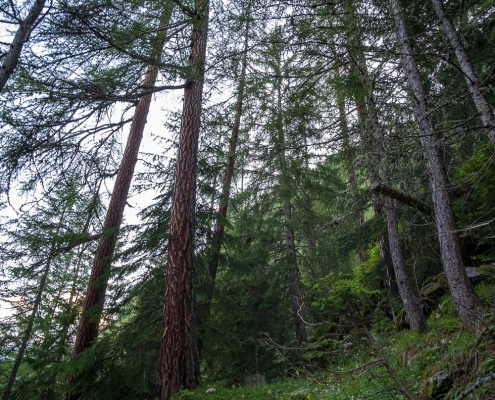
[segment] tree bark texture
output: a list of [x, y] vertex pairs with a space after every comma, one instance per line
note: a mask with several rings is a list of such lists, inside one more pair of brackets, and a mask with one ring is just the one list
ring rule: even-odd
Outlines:
[[438, 143], [432, 122], [429, 118], [425, 92], [422, 82], [418, 66], [416, 62], [405, 22], [402, 17], [398, 0], [390, 0], [390, 9], [395, 22], [397, 37], [401, 50], [403, 63], [409, 87], [412, 94], [413, 107], [418, 126], [422, 148], [427, 162], [427, 167], [429, 174], [431, 193], [434, 206], [436, 224], [444, 270], [457, 311], [464, 324], [471, 329], [476, 329], [479, 325], [479, 301], [472, 288], [463, 265], [458, 238], [455, 229], [454, 220], [447, 189], [447, 178], [445, 173]]
[[[134, 115], [126, 145], [117, 176], [103, 227], [103, 232], [96, 252], [80, 319], [74, 347], [73, 355], [76, 356], [91, 346], [97, 338], [100, 320], [104, 304], [111, 264], [117, 241], [118, 232], [120, 228], [135, 167], [152, 98], [152, 93], [143, 95], [139, 100]], [[146, 90], [152, 91], [155, 85], [158, 69], [156, 65], [149, 64], [143, 85]], [[173, 9], [173, 2], [167, 2], [160, 18], [160, 26], [168, 25]], [[166, 39], [166, 30], [162, 30], [155, 40], [160, 43], [156, 47], [156, 53], [152, 55], [152, 59], [158, 62], [160, 54]], [[67, 399], [77, 399], [78, 395], [67, 392], [63, 398]], [[69, 384], [73, 381], [74, 377], [70, 376], [67, 380]]]
[[495, 117], [491, 108], [481, 88], [481, 84], [463, 44], [459, 33], [456, 29], [450, 17], [444, 8], [443, 0], [432, 0], [436, 12], [438, 17], [441, 21], [451, 45], [454, 49], [460, 67], [465, 76], [466, 82], [476, 107], [481, 116], [482, 121], [484, 125], [488, 136], [493, 145], [495, 145]]
[[[84, 349], [88, 348], [97, 337], [100, 318], [104, 303], [106, 290], [110, 271], [111, 261], [116, 245], [118, 232], [121, 224], [130, 187], [149, 110], [152, 94], [145, 94], [139, 99], [131, 126], [125, 150], [119, 168], [103, 228], [103, 235], [100, 240], [94, 260], [78, 330], [74, 350], [74, 355], [80, 354]], [[152, 90], [156, 81], [158, 70], [157, 65], [149, 65], [143, 85], [146, 89]], [[168, 3], [159, 23], [168, 25], [172, 10], [172, 4]], [[165, 39], [163, 38], [159, 47], [162, 48]], [[156, 61], [158, 55], [154, 55]]]
[[45, 5], [45, 0], [35, 0], [28, 14], [24, 20], [20, 22], [20, 25], [12, 42], [9, 50], [5, 57], [1, 67], [0, 68], [0, 92], [2, 91], [5, 85], [14, 71], [18, 63], [24, 44], [28, 41], [34, 25], [38, 20]]
[[184, 102], [181, 125], [171, 214], [170, 231], [166, 271], [166, 282], [161, 355], [160, 400], [169, 400], [181, 389], [181, 384], [193, 384], [196, 379], [189, 380], [195, 372], [195, 366], [191, 364], [195, 343], [191, 343], [194, 326], [193, 299], [194, 249], [194, 225], [196, 190], [197, 157], [200, 123], [205, 55], [206, 51], [209, 7], [209, 0], [198, 0], [196, 16], [193, 26], [192, 38], [189, 62], [191, 69], [191, 82], [184, 92]]
[[[381, 255], [386, 264], [390, 264], [389, 256], [392, 262], [392, 267], [388, 266], [389, 285], [391, 293], [398, 291], [410, 322], [411, 329], [422, 329], [424, 323], [421, 309], [408, 278], [399, 239], [398, 225], [395, 204], [389, 199], [383, 199], [374, 195], [375, 212], [379, 215], [385, 207], [385, 216], [387, 223], [388, 244], [385, 238], [380, 239]], [[361, 76], [363, 99], [357, 99], [359, 120], [361, 124], [367, 123], [371, 132], [371, 137], [363, 135], [363, 139], [372, 150], [374, 154], [370, 174], [371, 182], [378, 177], [387, 183], [389, 179], [387, 169], [387, 152], [384, 146], [384, 136], [378, 119], [372, 84], [370, 79], [365, 57], [360, 40], [355, 38], [354, 66], [355, 72]], [[356, 25], [354, 30], [359, 31]], [[392, 277], [395, 276], [395, 284]]]

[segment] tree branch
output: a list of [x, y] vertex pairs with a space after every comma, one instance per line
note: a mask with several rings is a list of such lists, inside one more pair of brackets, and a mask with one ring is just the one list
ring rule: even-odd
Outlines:
[[383, 183], [379, 182], [373, 182], [370, 186], [371, 190], [396, 200], [399, 202], [414, 208], [423, 213], [432, 215], [433, 211], [432, 207], [425, 202], [409, 194], [396, 189], [389, 186]]

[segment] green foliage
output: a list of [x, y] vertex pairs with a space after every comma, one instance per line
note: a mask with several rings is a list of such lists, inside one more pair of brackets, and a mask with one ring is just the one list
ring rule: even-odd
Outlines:
[[382, 264], [378, 244], [367, 253], [366, 260], [356, 266], [350, 275], [346, 276], [341, 274], [331, 273], [312, 284], [311, 290], [315, 292], [315, 300], [311, 305], [322, 312], [344, 312], [350, 309], [359, 310], [360, 315], [363, 317], [373, 310], [374, 299], [380, 294], [379, 290], [373, 288], [373, 280], [369, 279], [371, 275], [375, 274]]

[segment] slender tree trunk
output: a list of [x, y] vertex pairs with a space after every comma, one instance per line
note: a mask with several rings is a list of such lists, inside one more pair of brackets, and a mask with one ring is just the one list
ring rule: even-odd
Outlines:
[[194, 231], [196, 188], [197, 159], [204, 74], [204, 66], [207, 40], [209, 0], [197, 0], [196, 18], [193, 28], [189, 62], [192, 76], [190, 85], [184, 90], [184, 104], [183, 108], [173, 198], [171, 210], [170, 234], [166, 272], [166, 283], [164, 313], [164, 327], [161, 350], [160, 400], [169, 400], [181, 389], [181, 383], [190, 387], [195, 385], [197, 379], [190, 376], [196, 374], [197, 368], [190, 363], [194, 356], [194, 330], [195, 326], [194, 315], [193, 279], [194, 273]]
[[[345, 109], [345, 97], [341, 90], [337, 90], [337, 103], [339, 115], [339, 121], [340, 129], [341, 133], [344, 138], [343, 141], [344, 153], [349, 164], [348, 165], [347, 174], [348, 172], [348, 181], [352, 188], [356, 190], [357, 184], [355, 171], [351, 162], [349, 130], [347, 121], [347, 117]], [[338, 80], [340, 77], [340, 72], [338, 66], [335, 69], [335, 76]], [[362, 225], [363, 220], [361, 215], [357, 224]]]
[[24, 45], [29, 39], [29, 37], [35, 24], [38, 20], [45, 5], [45, 0], [35, 0], [28, 14], [24, 20], [20, 22], [20, 25], [12, 42], [9, 50], [5, 57], [1, 67], [0, 68], [0, 92], [2, 91], [5, 85], [14, 71], [17, 65]]
[[[152, 94], [146, 94], [140, 98], [137, 105], [125, 149], [115, 183], [103, 228], [103, 233], [95, 257], [78, 330], [74, 350], [74, 355], [78, 355], [87, 348], [91, 346], [92, 342], [97, 338], [99, 322], [104, 303], [107, 284], [110, 270], [111, 260], [116, 246], [118, 231], [121, 224], [129, 191], [150, 106]], [[155, 84], [158, 68], [154, 65], [149, 65], [143, 86], [148, 89], [152, 90]], [[172, 10], [172, 4], [170, 1], [165, 7], [160, 23], [168, 25]], [[162, 39], [161, 48], [165, 39]]]
[[[387, 272], [391, 292], [398, 291], [405, 309], [410, 321], [410, 325], [411, 329], [422, 329], [424, 322], [420, 305], [415, 295], [407, 275], [399, 240], [399, 235], [395, 204], [391, 199], [375, 198], [374, 204], [380, 206], [375, 206], [375, 213], [380, 214], [384, 207], [387, 226], [387, 231], [388, 241], [384, 236], [380, 240], [380, 247], [382, 259], [392, 261], [392, 266], [391, 270]], [[375, 143], [374, 150], [378, 167], [378, 174], [382, 181], [388, 182], [388, 176], [384, 164], [387, 154], [381, 143], [382, 137], [377, 126], [377, 122], [372, 115], [370, 117], [371, 127]], [[372, 181], [377, 177], [376, 174], [370, 178]], [[360, 118], [365, 118], [363, 114]]]
[[[100, 239], [94, 260], [74, 346], [73, 356], [76, 356], [91, 346], [97, 338], [101, 315], [103, 308], [112, 259], [115, 249], [119, 229], [121, 224], [134, 171], [152, 98], [152, 93], [142, 95], [138, 102], [117, 176], [103, 227], [103, 234]], [[148, 68], [143, 85], [146, 89], [153, 91], [159, 68], [152, 63]], [[160, 26], [168, 26], [174, 4], [170, 1], [165, 4], [160, 20]], [[152, 55], [152, 60], [158, 62], [160, 58], [160, 53], [166, 39], [166, 29], [164, 29], [156, 39], [159, 44], [155, 48], [156, 53]], [[63, 398], [67, 399], [77, 399], [78, 395], [67, 392]], [[67, 379], [69, 384], [74, 380], [72, 376]]]
[[217, 221], [212, 242], [212, 256], [209, 265], [209, 272], [212, 282], [212, 286], [208, 295], [211, 299], [213, 287], [217, 272], [224, 233], [232, 182], [234, 171], [238, 138], [240, 128], [243, 106], [246, 73], [247, 67], [248, 39], [249, 22], [246, 22], [245, 36], [238, 90], [236, 108], [234, 122], [231, 134], [227, 164], [223, 182], [222, 191], [217, 217]]
[[393, 200], [386, 198], [384, 204], [387, 224], [389, 245], [394, 270], [395, 278], [399, 294], [402, 300], [407, 315], [409, 319], [410, 328], [414, 330], [422, 330], [424, 326], [424, 320], [421, 308], [406, 272], [406, 268], [399, 240], [399, 235], [397, 217], [395, 206]]
[[481, 84], [463, 44], [459, 33], [456, 29], [450, 17], [444, 8], [442, 0], [432, 0], [437, 14], [443, 25], [450, 43], [454, 49], [457, 58], [461, 69], [465, 76], [466, 82], [473, 98], [476, 107], [481, 116], [484, 125], [486, 129], [486, 133], [493, 145], [495, 145], [495, 117], [491, 108], [481, 88]]
[[299, 269], [297, 263], [297, 258], [295, 246], [295, 237], [294, 232], [290, 226], [292, 218], [292, 206], [290, 201], [287, 197], [284, 201], [284, 209], [286, 228], [286, 246], [288, 257], [292, 266], [290, 270], [290, 276], [292, 283], [291, 289], [292, 301], [292, 310], [296, 340], [298, 343], [307, 342], [306, 326], [304, 320], [304, 308], [302, 300], [302, 288], [301, 286]]
[[[103, 228], [103, 235], [100, 240], [94, 261], [85, 299], [74, 348], [74, 357], [92, 345], [97, 336], [100, 318], [104, 303], [107, 284], [110, 272], [111, 259], [114, 252], [117, 240], [118, 231], [120, 227], [134, 170], [136, 164], [151, 99], [151, 94], [142, 97], [138, 103], [124, 153], [116, 180]], [[150, 66], [144, 83], [153, 86], [158, 71], [155, 66]]]
[[[424, 324], [421, 308], [408, 278], [402, 252], [400, 245], [396, 210], [394, 202], [388, 198], [383, 199], [374, 195], [375, 213], [380, 214], [384, 207], [387, 226], [387, 236], [380, 239], [381, 258], [388, 264], [392, 261], [392, 268], [389, 267], [387, 272], [391, 294], [397, 290], [400, 296], [410, 323], [411, 329], [421, 330]], [[384, 136], [378, 120], [373, 90], [368, 71], [362, 45], [359, 38], [354, 37], [353, 65], [356, 72], [361, 78], [363, 97], [357, 99], [358, 116], [361, 124], [368, 124], [372, 134], [371, 138], [363, 136], [374, 154], [374, 161], [370, 171], [371, 183], [378, 177], [384, 182], [388, 182], [389, 178], [386, 165], [387, 153], [383, 144]], [[355, 24], [355, 31], [359, 28]], [[351, 14], [355, 15], [354, 9]]]
[[[209, 280], [207, 284], [207, 292], [206, 299], [201, 310], [203, 318], [207, 319], [209, 315], [211, 301], [213, 297], [213, 294], [223, 241], [224, 234], [231, 188], [235, 165], [238, 137], [240, 129], [244, 97], [245, 81], [247, 66], [249, 19], [246, 24], [244, 45], [239, 82], [234, 122], [229, 143], [229, 150], [226, 168], [222, 186], [222, 192], [220, 198], [215, 227], [211, 239], [211, 258], [208, 266]], [[200, 359], [203, 349], [203, 340], [198, 341], [198, 352]], [[246, 14], [249, 16], [249, 9]]]
[[[66, 346], [66, 342], [72, 320], [67, 318], [63, 320], [62, 326], [60, 330], [60, 338], [55, 349], [56, 354], [55, 359], [55, 364], [59, 363], [65, 354]], [[83, 255], [87, 247], [83, 245], [79, 250], [77, 254], [77, 259], [75, 268], [72, 274], [72, 281], [67, 310], [71, 311], [76, 295], [76, 287]], [[82, 232], [87, 234], [92, 220], [95, 214], [98, 201], [98, 196], [101, 186], [103, 180], [100, 180], [93, 198], [88, 209], [88, 214]], [[54, 372], [50, 378], [46, 394], [46, 399], [52, 398], [54, 395], [53, 387], [56, 380], [56, 372]]]
[[38, 290], [31, 314], [28, 320], [28, 324], [25, 331], [21, 345], [8, 380], [7, 384], [1, 400], [7, 400], [9, 397], [17, 375], [18, 370], [21, 364], [28, 342], [30, 338], [36, 316], [38, 312], [48, 277], [55, 250], [53, 245], [45, 265], [39, 285]]
[[292, 216], [292, 206], [290, 196], [290, 181], [287, 176], [286, 168], [285, 143], [282, 110], [281, 78], [277, 79], [277, 98], [278, 140], [280, 147], [280, 186], [284, 208], [287, 259], [291, 267], [289, 275], [292, 283], [291, 288], [291, 308], [295, 334], [296, 342], [307, 342], [306, 326], [304, 320], [305, 316], [302, 295], [302, 287], [300, 279], [300, 273], [297, 261], [294, 232], [291, 226]]
[[474, 330], [479, 326], [479, 301], [470, 284], [462, 260], [459, 242], [455, 229], [454, 220], [447, 190], [447, 178], [445, 173], [438, 143], [432, 122], [429, 118], [425, 91], [422, 83], [418, 66], [416, 62], [405, 22], [401, 15], [398, 0], [390, 0], [390, 9], [394, 19], [398, 41], [401, 49], [403, 63], [410, 90], [412, 94], [413, 107], [419, 130], [421, 143], [424, 155], [427, 161], [427, 167], [430, 177], [431, 194], [434, 206], [436, 224], [443, 264], [446, 276], [455, 305], [459, 316], [466, 326]]

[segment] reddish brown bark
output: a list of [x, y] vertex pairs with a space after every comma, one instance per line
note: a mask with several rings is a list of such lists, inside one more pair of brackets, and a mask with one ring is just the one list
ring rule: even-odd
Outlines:
[[200, 124], [205, 54], [206, 54], [209, 0], [198, 0], [196, 16], [193, 26], [189, 63], [191, 70], [190, 85], [184, 90], [184, 104], [183, 108], [172, 205], [166, 274], [166, 285], [163, 323], [164, 327], [161, 350], [160, 400], [169, 400], [181, 389], [181, 383], [189, 388], [197, 383], [194, 347], [193, 279], [194, 267], [194, 225], [196, 189], [197, 155]]
[[[143, 95], [139, 100], [134, 115], [126, 145], [117, 176], [103, 227], [103, 233], [96, 252], [80, 319], [74, 347], [73, 355], [76, 356], [91, 346], [97, 337], [101, 315], [104, 304], [107, 285], [110, 273], [111, 263], [117, 240], [118, 233], [122, 220], [129, 191], [135, 168], [152, 97], [152, 93]], [[156, 81], [158, 70], [157, 65], [149, 65], [143, 84], [144, 88], [152, 91]], [[165, 6], [160, 19], [160, 26], [168, 26], [174, 3], [168, 2]], [[162, 30], [157, 38], [156, 53], [152, 55], [152, 59], [159, 61], [159, 55], [166, 39], [166, 30]], [[76, 399], [80, 395], [67, 392], [63, 398], [67, 399]], [[69, 384], [75, 379], [71, 375], [68, 379]]]
[[21, 22], [19, 27], [1, 66], [0, 69], [0, 91], [2, 91], [5, 85], [17, 66], [24, 45], [28, 40], [34, 26], [38, 20], [45, 5], [45, 0], [35, 0], [35, 1], [28, 14], [25, 19]]
[[414, 57], [406, 24], [401, 15], [400, 6], [398, 0], [390, 0], [390, 10], [394, 19], [398, 43], [401, 50], [403, 63], [411, 95], [412, 104], [420, 135], [420, 139], [430, 178], [431, 195], [434, 207], [436, 224], [444, 270], [458, 314], [461, 319], [467, 327], [474, 330], [478, 328], [480, 322], [479, 315], [479, 301], [472, 288], [462, 261], [460, 247], [456, 231], [447, 188], [447, 181], [439, 146], [432, 121], [430, 120], [426, 97], [418, 66]]
[[[111, 261], [116, 245], [118, 232], [121, 224], [129, 190], [138, 156], [141, 141], [151, 100], [151, 94], [141, 97], [137, 105], [126, 146], [115, 183], [103, 228], [103, 235], [100, 240], [94, 260], [75, 343], [74, 355], [80, 354], [84, 349], [88, 348], [97, 337], [100, 318], [104, 303], [106, 290], [110, 271]], [[149, 66], [144, 85], [153, 85], [157, 75], [157, 70], [156, 66]]]

